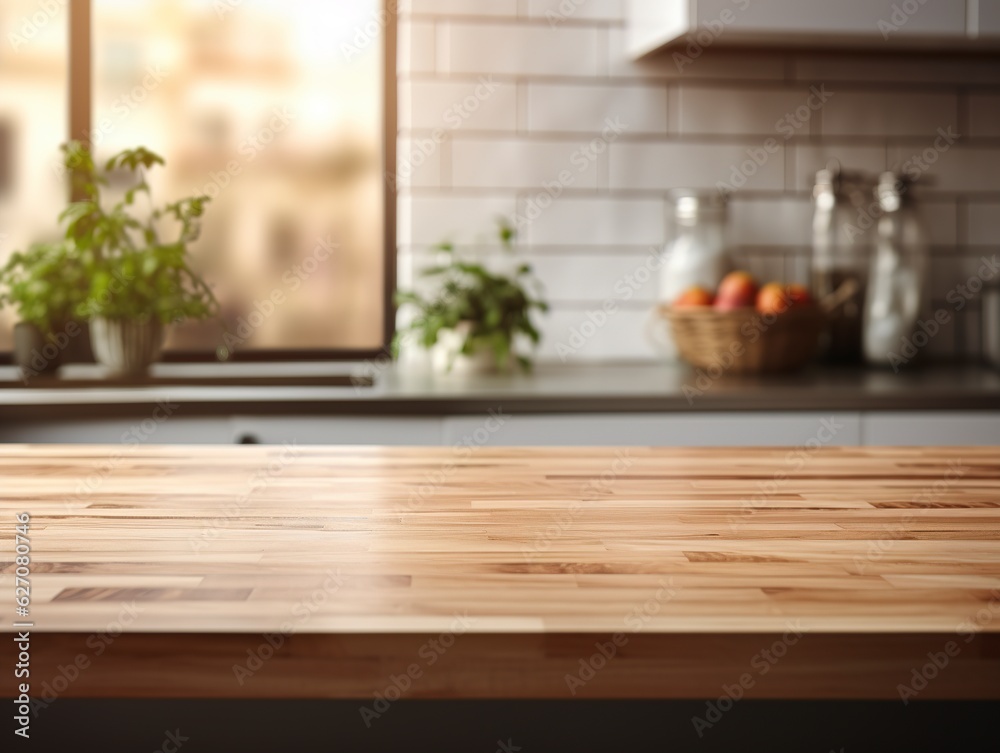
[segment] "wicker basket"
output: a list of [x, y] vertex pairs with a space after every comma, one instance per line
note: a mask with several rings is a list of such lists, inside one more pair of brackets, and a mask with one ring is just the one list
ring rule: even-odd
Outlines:
[[670, 321], [674, 341], [682, 358], [696, 368], [719, 368], [732, 373], [781, 372], [802, 368], [815, 354], [827, 316], [816, 306], [794, 308], [777, 315], [761, 314], [751, 307], [722, 312], [710, 307], [674, 308], [662, 305], [659, 312]]

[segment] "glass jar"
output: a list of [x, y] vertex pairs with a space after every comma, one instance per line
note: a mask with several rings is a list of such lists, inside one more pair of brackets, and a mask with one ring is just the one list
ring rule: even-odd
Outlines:
[[839, 291], [851, 291], [831, 313], [829, 325], [820, 346], [825, 361], [835, 363], [858, 363], [862, 357], [864, 307], [878, 208], [870, 199], [874, 182], [869, 176], [861, 172], [842, 170], [838, 164], [833, 164], [817, 172], [814, 193], [815, 205], [812, 254], [812, 285], [814, 293], [820, 300]]
[[[687, 289], [697, 285], [713, 293], [731, 266], [727, 251], [726, 200], [721, 193], [678, 188], [669, 194], [672, 207], [670, 238], [664, 250], [663, 263], [660, 269], [660, 301], [670, 304]], [[647, 326], [647, 337], [654, 349], [669, 360], [677, 360], [679, 355], [666, 320], [656, 316]]]
[[689, 287], [700, 286], [713, 293], [722, 278], [729, 271], [730, 263], [727, 251], [726, 212], [726, 199], [719, 192], [702, 192], [684, 189], [672, 191], [670, 197], [673, 207], [671, 237], [666, 247], [665, 260], [661, 270], [660, 296], [662, 301], [670, 303]]
[[866, 359], [872, 364], [898, 367], [902, 359], [909, 362], [909, 357], [902, 354], [904, 339], [912, 335], [927, 300], [926, 290], [929, 264], [929, 240], [910, 189], [912, 184], [909, 179], [887, 172], [882, 174], [876, 192], [882, 213], [879, 220], [875, 254], [872, 260], [865, 312], [864, 349]]

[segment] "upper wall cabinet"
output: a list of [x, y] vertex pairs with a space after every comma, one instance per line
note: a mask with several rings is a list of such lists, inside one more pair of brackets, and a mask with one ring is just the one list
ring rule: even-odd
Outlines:
[[979, 0], [978, 9], [978, 32], [982, 38], [992, 37], [995, 44], [1000, 37], [1000, 0]]
[[1000, 45], [1000, 0], [629, 0], [628, 33], [629, 51], [635, 59], [664, 48], [682, 51], [690, 45], [766, 46], [884, 47], [893, 49], [929, 47], [955, 49]]

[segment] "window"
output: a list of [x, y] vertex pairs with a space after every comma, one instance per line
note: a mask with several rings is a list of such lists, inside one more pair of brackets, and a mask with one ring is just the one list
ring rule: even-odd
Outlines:
[[[58, 146], [70, 132], [88, 142], [99, 161], [125, 148], [143, 145], [165, 157], [167, 164], [149, 173], [154, 200], [161, 202], [203, 192], [212, 198], [200, 238], [191, 250], [199, 269], [212, 286], [220, 304], [220, 319], [176, 325], [167, 342], [167, 359], [213, 358], [225, 332], [239, 334], [238, 359], [360, 354], [381, 349], [391, 332], [390, 295], [393, 197], [383, 175], [391, 174], [394, 107], [385, 107], [393, 95], [393, 28], [378, 0], [89, 0], [89, 16], [59, 0], [5, 0], [0, 16], [3, 34], [51, 10], [43, 29], [21, 49], [5, 48], [0, 59], [0, 227], [16, 227], [0, 243], [0, 259], [14, 249], [59, 232], [54, 223], [66, 193], [57, 180]], [[67, 74], [70, 53], [91, 71], [89, 78]], [[0, 350], [10, 350], [10, 313], [0, 326]], [[280, 306], [267, 304], [276, 290], [282, 293]], [[71, 117], [65, 116], [68, 85]], [[18, 155], [9, 168], [7, 154]]]

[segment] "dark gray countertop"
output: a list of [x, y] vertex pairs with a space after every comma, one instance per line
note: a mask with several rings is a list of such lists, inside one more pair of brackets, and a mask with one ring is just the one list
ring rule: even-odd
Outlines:
[[[66, 389], [0, 388], [0, 420], [47, 420], [142, 415], [159, 400], [183, 404], [187, 415], [433, 415], [478, 413], [501, 404], [508, 411], [542, 413], [617, 412], [839, 410], [1000, 410], [1000, 373], [976, 365], [913, 369], [897, 375], [885, 370], [815, 368], [790, 376], [748, 377], [724, 376], [712, 382], [699, 381], [689, 369], [677, 366], [623, 363], [603, 365], [539, 365], [534, 373], [483, 377], [435, 376], [424, 371], [390, 366], [376, 372], [376, 385], [368, 387], [267, 386], [239, 387], [220, 385], [166, 387]], [[371, 366], [315, 363], [294, 366], [299, 374], [372, 373]], [[275, 366], [231, 365], [207, 367], [215, 370], [231, 369], [240, 374], [275, 373]], [[161, 374], [190, 374], [206, 366], [158, 365]], [[13, 380], [18, 376], [12, 367], [2, 367], [0, 379]]]

